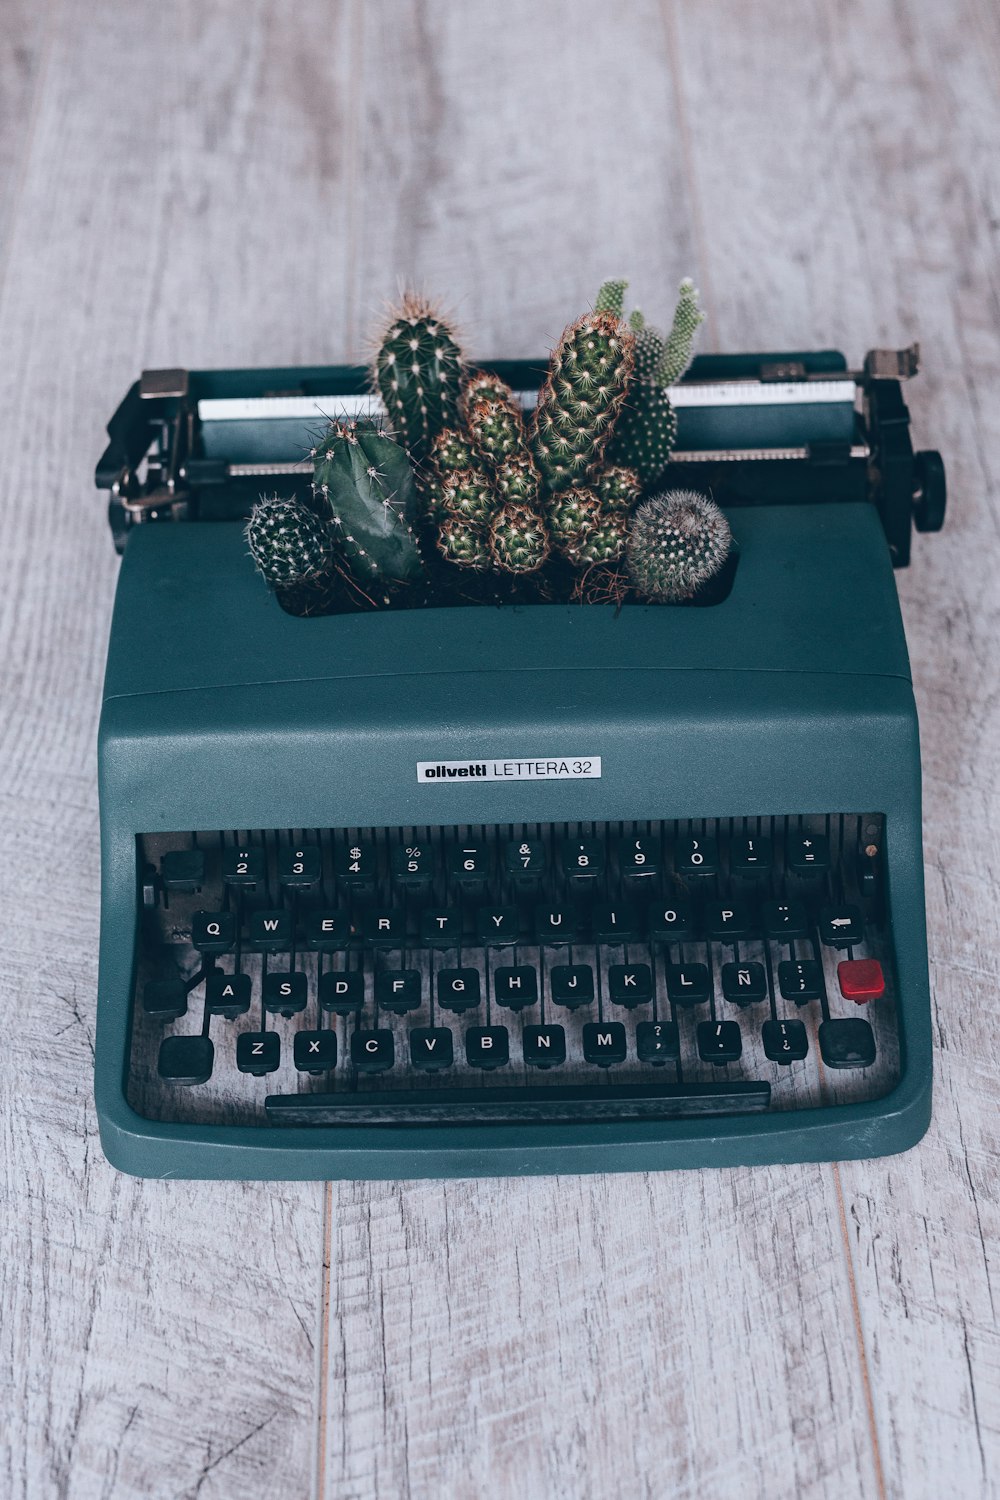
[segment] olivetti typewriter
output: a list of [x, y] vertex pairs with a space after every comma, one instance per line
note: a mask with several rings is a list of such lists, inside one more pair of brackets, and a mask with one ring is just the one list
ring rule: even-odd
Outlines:
[[[854, 374], [836, 352], [698, 358], [672, 396], [680, 420], [675, 472], [712, 492], [727, 512], [740, 555], [728, 595], [709, 607], [550, 605], [379, 611], [300, 620], [285, 613], [251, 566], [242, 525], [262, 486], [290, 493], [303, 482], [303, 453], [323, 414], [366, 411], [365, 371], [345, 368], [146, 372], [115, 413], [97, 475], [123, 557], [110, 643], [100, 740], [103, 878], [96, 1092], [104, 1151], [119, 1168], [149, 1176], [388, 1177], [666, 1168], [864, 1156], [905, 1149], [922, 1135], [931, 1113], [931, 1037], [923, 897], [918, 729], [892, 567], [909, 562], [911, 524], [930, 532], [944, 521], [945, 475], [937, 453], [914, 453], [900, 382], [917, 368], [913, 351], [872, 353]], [[528, 363], [491, 366], [531, 402], [541, 374]]]

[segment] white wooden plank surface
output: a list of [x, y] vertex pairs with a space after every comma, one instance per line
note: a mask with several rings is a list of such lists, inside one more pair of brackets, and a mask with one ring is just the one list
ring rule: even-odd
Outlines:
[[[381, 6], [255, 3], [56, 5], [52, 14], [8, 0], [0, 45], [0, 504], [3, 827], [0, 897], [7, 935], [0, 985], [7, 1043], [0, 1050], [0, 1492], [20, 1497], [306, 1495], [317, 1463], [323, 1496], [873, 1496], [990, 1495], [1000, 1487], [1000, 1355], [996, 1333], [998, 1089], [991, 1020], [998, 982], [997, 497], [1000, 373], [997, 266], [999, 25], [986, 3], [822, 6], [577, 3], [386, 0]], [[933, 1132], [918, 1150], [888, 1163], [597, 1179], [319, 1186], [136, 1183], [113, 1174], [100, 1157], [89, 1094], [98, 907], [92, 746], [115, 565], [88, 479], [106, 415], [141, 365], [331, 360], [358, 354], [372, 310], [406, 277], [447, 295], [478, 352], [533, 354], [619, 269], [649, 313], [665, 315], [678, 276], [693, 270], [712, 310], [706, 338], [716, 347], [840, 344], [855, 357], [871, 342], [923, 338], [926, 370], [910, 396], [920, 438], [946, 450], [954, 504], [948, 528], [900, 579], [923, 722], [938, 1088]]]

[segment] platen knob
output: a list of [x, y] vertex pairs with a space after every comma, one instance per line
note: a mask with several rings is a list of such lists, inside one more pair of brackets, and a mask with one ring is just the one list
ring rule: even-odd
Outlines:
[[917, 530], [921, 532], [936, 532], [942, 529], [945, 517], [947, 494], [945, 467], [941, 454], [935, 450], [922, 450], [914, 455], [914, 519]]

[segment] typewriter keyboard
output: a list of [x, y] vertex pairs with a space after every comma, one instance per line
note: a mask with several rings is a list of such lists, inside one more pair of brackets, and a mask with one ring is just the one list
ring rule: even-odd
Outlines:
[[128, 1088], [129, 1103], [147, 1118], [215, 1123], [323, 1125], [633, 1119], [819, 1106], [880, 1097], [899, 1079], [893, 960], [883, 885], [883, 818], [836, 814], [665, 822], [209, 832], [147, 835], [138, 840], [141, 918]]

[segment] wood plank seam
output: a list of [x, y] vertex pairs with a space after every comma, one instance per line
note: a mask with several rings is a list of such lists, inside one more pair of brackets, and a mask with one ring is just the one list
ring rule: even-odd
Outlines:
[[0, 310], [3, 306], [5, 285], [15, 240], [15, 226], [28, 172], [28, 165], [32, 153], [40, 110], [53, 47], [55, 29], [52, 24], [52, 13], [55, 0], [50, 0], [46, 6], [41, 53], [37, 72], [31, 86], [31, 98], [27, 131], [22, 145], [17, 177], [11, 193], [8, 211], [9, 232], [5, 246], [0, 246]]

